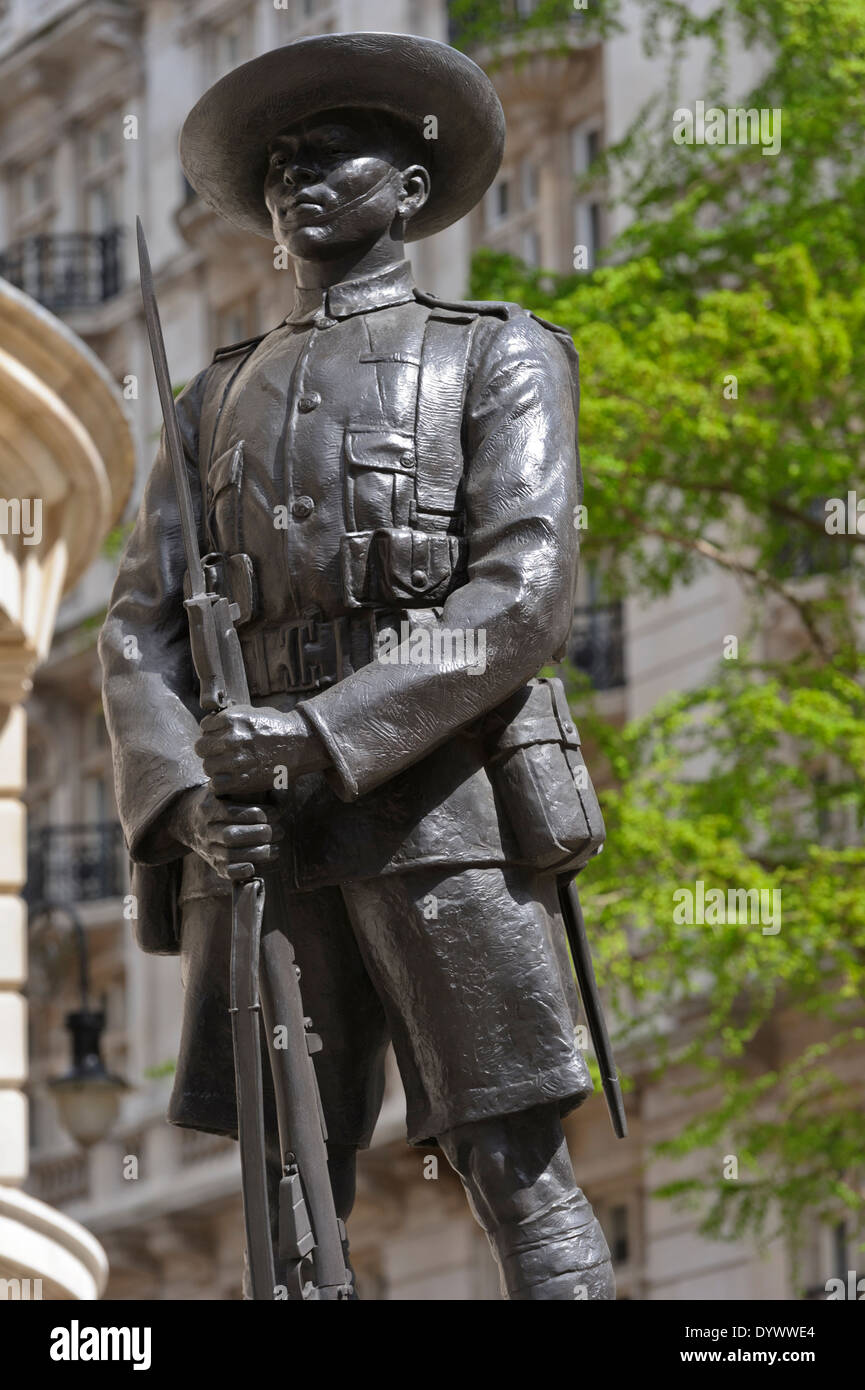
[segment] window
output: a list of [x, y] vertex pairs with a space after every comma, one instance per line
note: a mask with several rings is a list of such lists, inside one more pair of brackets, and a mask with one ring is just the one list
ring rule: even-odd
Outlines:
[[54, 198], [54, 154], [48, 154], [21, 168], [14, 182], [13, 199], [13, 239], [46, 232], [50, 230], [55, 215]]
[[522, 205], [524, 209], [531, 209], [537, 204], [539, 193], [539, 175], [538, 166], [530, 160], [523, 160], [521, 166]]
[[521, 238], [521, 256], [526, 265], [536, 269], [540, 263], [540, 236], [536, 229], [528, 228], [523, 231]]
[[257, 297], [253, 294], [238, 299], [218, 308], [214, 315], [214, 339], [216, 348], [242, 342], [255, 335], [258, 327]]
[[600, 127], [596, 121], [582, 123], [571, 130], [571, 166], [574, 174], [581, 177], [586, 174], [600, 151], [601, 145], [601, 136]]
[[83, 230], [96, 234], [108, 232], [122, 220], [119, 193], [123, 171], [122, 115], [119, 111], [105, 113], [82, 133], [81, 225]]
[[574, 240], [576, 246], [585, 246], [587, 251], [587, 269], [594, 268], [601, 243], [600, 203], [595, 200], [589, 200], [577, 197], [574, 202]]
[[624, 1205], [617, 1205], [610, 1210], [610, 1248], [612, 1259], [617, 1264], [628, 1262], [629, 1256], [628, 1208]]
[[112, 819], [113, 802], [106, 775], [91, 773], [82, 778], [82, 821], [86, 826], [101, 825]]
[[[574, 243], [576, 247], [583, 246], [587, 252], [587, 269], [595, 266], [602, 242], [601, 227], [601, 203], [597, 192], [593, 188], [578, 184], [574, 201], [573, 224]], [[570, 135], [571, 168], [577, 180], [583, 181], [602, 148], [600, 123], [595, 118], [572, 128]]]
[[486, 219], [488, 227], [494, 228], [506, 220], [510, 211], [510, 185], [508, 179], [500, 179], [489, 191], [486, 198]]
[[252, 57], [252, 42], [254, 19], [252, 8], [247, 6], [240, 14], [220, 24], [212, 25], [206, 41], [206, 53], [211, 82], [216, 80]]

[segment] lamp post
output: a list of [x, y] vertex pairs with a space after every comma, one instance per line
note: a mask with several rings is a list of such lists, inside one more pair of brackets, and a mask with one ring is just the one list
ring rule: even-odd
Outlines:
[[123, 1093], [130, 1088], [124, 1079], [107, 1071], [101, 1055], [101, 1039], [105, 1024], [105, 1010], [91, 1008], [89, 1001], [89, 967], [86, 934], [79, 916], [72, 905], [45, 901], [31, 915], [44, 913], [50, 918], [53, 912], [59, 910], [66, 913], [72, 925], [77, 944], [81, 1006], [66, 1015], [65, 1024], [71, 1038], [72, 1058], [69, 1070], [62, 1076], [49, 1081], [63, 1127], [81, 1147], [87, 1148], [105, 1138], [116, 1119]]

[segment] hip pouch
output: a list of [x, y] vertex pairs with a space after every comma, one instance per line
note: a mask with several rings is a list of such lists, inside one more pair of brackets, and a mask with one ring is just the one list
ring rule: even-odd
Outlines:
[[486, 718], [483, 728], [487, 758], [487, 769], [497, 797], [507, 815], [523, 858], [539, 873], [560, 874], [577, 872], [604, 846], [605, 830], [598, 800], [582, 756], [579, 733], [571, 717], [562, 683], [558, 678], [535, 678]]

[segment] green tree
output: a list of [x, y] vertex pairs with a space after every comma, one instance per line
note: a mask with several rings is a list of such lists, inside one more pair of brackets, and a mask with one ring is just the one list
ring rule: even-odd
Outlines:
[[[517, 300], [572, 331], [581, 356], [581, 430], [588, 516], [583, 556], [602, 571], [610, 595], [663, 595], [714, 565], [735, 576], [752, 598], [735, 659], [719, 657], [717, 677], [705, 688], [672, 695], [647, 717], [619, 728], [600, 718], [576, 676], [571, 690], [584, 735], [591, 733], [608, 759], [613, 785], [604, 797], [608, 849], [586, 874], [584, 890], [606, 993], [616, 1006], [618, 1039], [634, 1067], [678, 1069], [697, 1096], [694, 1117], [665, 1152], [701, 1155], [703, 1176], [670, 1184], [663, 1192], [701, 1200], [705, 1230], [717, 1236], [786, 1232], [794, 1246], [806, 1215], [865, 1230], [865, 1119], [861, 1062], [865, 1037], [865, 683], [862, 651], [863, 532], [829, 534], [826, 504], [862, 484], [865, 419], [865, 167], [861, 116], [865, 53], [865, 14], [858, 0], [722, 0], [701, 17], [678, 0], [643, 0], [647, 45], [661, 59], [659, 91], [625, 139], [589, 175], [609, 177], [634, 216], [600, 268], [565, 278], [529, 270], [510, 257], [483, 251], [474, 265], [473, 295]], [[672, 139], [682, 45], [695, 36], [710, 42], [706, 105], [781, 108], [782, 148], [773, 159], [757, 145], [678, 145]], [[677, 920], [678, 891], [700, 881], [715, 888], [780, 890], [781, 928]], [[453, 13], [472, 43], [494, 43], [511, 11], [493, 0], [457, 0]], [[743, 46], [766, 51], [765, 71], [752, 93], [741, 94], [730, 79]], [[555, 34], [569, 7], [547, 7], [521, 38], [530, 47], [537, 28]], [[584, 19], [603, 33], [617, 24], [617, 6], [599, 2]], [[722, 1178], [721, 1155], [739, 1156], [739, 1181]], [[782, 659], [772, 634], [780, 622], [795, 653]]]

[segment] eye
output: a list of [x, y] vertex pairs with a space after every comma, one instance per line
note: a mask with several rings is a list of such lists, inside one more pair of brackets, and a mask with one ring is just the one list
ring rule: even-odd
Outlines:
[[270, 158], [270, 168], [280, 168], [284, 166], [286, 162], [286, 158], [285, 154], [279, 151], [275, 151]]

